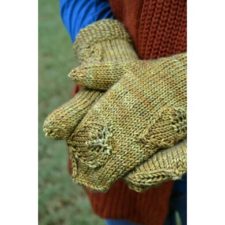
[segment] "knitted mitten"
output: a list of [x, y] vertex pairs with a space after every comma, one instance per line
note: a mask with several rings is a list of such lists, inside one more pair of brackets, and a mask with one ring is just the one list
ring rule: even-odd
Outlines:
[[138, 192], [141, 192], [149, 188], [149, 187], [156, 186], [166, 181], [171, 180], [175, 180], [179, 179], [186, 173], [187, 167], [187, 144], [185, 140], [170, 148], [163, 150], [159, 151], [151, 157], [147, 161], [136, 167], [133, 171], [129, 172], [125, 179], [130, 189], [132, 189]]
[[[128, 34], [121, 23], [115, 20], [107, 19], [94, 23], [83, 29], [82, 29], [77, 37], [73, 47], [76, 55], [80, 62], [81, 66], [95, 63], [106, 62], [120, 62], [134, 60], [138, 58], [133, 48]], [[57, 139], [67, 139], [74, 130], [76, 126], [87, 112], [95, 101], [96, 102], [103, 93], [99, 91], [93, 90], [83, 89], [78, 93], [72, 99], [52, 112], [46, 119], [44, 123], [43, 128], [46, 136]]]
[[[173, 146], [186, 138], [186, 54], [180, 54], [169, 57], [148, 61], [133, 60], [133, 62], [125, 63], [105, 63], [90, 65], [86, 65], [71, 72], [70, 77], [87, 87], [102, 90], [107, 88], [120, 77], [123, 77], [105, 93], [92, 107], [67, 141], [68, 146], [73, 159], [73, 179], [79, 183], [96, 190], [103, 191], [107, 190], [111, 184], [148, 159], [159, 150], [168, 148]], [[162, 153], [162, 160], [165, 158]]]

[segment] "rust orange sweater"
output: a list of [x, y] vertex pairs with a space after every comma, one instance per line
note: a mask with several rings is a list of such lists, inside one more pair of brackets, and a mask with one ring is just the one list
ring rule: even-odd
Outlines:
[[[141, 59], [150, 59], [167, 56], [186, 51], [186, 0], [110, 0], [110, 2], [113, 12], [117, 19], [123, 23], [129, 32], [134, 42], [137, 53]], [[170, 195], [172, 190], [173, 182], [168, 182], [156, 188], [152, 188], [143, 193], [137, 193], [128, 189], [124, 182], [118, 180], [107, 193], [96, 193], [87, 191], [94, 212], [103, 218], [111, 218], [128, 219], [135, 222], [146, 225], [163, 225], [168, 211], [168, 206]]]

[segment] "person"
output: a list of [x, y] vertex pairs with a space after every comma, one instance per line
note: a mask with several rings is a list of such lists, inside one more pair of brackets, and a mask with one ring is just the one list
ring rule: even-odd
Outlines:
[[[168, 56], [186, 51], [186, 0], [166, 0], [162, 1], [156, 0], [137, 0], [133, 1], [123, 0], [91, 0], [87, 1], [83, 0], [60, 0], [60, 13], [64, 24], [73, 43], [80, 31], [91, 24], [103, 19], [113, 18], [122, 22], [130, 35], [134, 44], [135, 49], [139, 59], [155, 59]], [[186, 174], [182, 179], [175, 182], [169, 181], [164, 183], [158, 187], [151, 188], [142, 193], [138, 193], [129, 189], [125, 183], [121, 180], [117, 181], [106, 193], [98, 193], [87, 190], [87, 193], [95, 213], [101, 217], [106, 219], [106, 224], [111, 225], [126, 225], [139, 224], [148, 225], [152, 224], [157, 225], [170, 225], [182, 223], [182, 225], [186, 225], [186, 182], [187, 178]], [[76, 87], [77, 92], [80, 89]]]

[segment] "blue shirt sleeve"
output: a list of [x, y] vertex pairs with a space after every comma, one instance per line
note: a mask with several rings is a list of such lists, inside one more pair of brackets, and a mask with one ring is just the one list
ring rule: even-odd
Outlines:
[[90, 24], [99, 20], [109, 18], [113, 18], [113, 15], [108, 1], [106, 0], [60, 0], [60, 14], [63, 22], [69, 34], [72, 41], [73, 43], [76, 38], [76, 37], [80, 30]]

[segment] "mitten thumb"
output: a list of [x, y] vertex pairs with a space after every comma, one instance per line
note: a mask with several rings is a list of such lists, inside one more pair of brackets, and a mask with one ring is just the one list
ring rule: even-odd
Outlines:
[[92, 64], [84, 65], [77, 67], [70, 72], [68, 76], [78, 84], [86, 87], [87, 88], [98, 90], [106, 90], [112, 86], [115, 83], [127, 72], [127, 68], [129, 64], [133, 64], [133, 62], [129, 62], [123, 63], [125, 62], [121, 63], [106, 63]]

